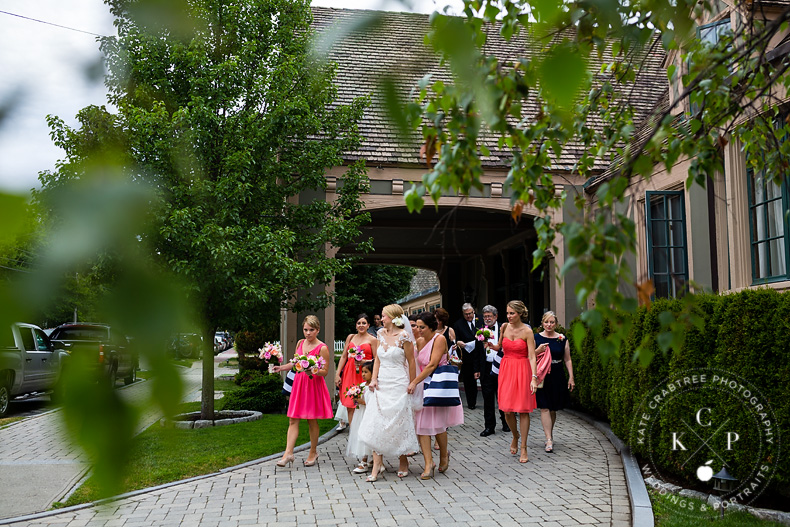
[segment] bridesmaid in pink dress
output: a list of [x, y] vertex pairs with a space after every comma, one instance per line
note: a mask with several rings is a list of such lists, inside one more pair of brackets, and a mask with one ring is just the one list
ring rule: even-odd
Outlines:
[[[462, 405], [445, 407], [424, 407], [415, 413], [416, 431], [425, 460], [425, 469], [420, 478], [426, 480], [433, 477], [435, 466], [432, 456], [431, 443], [431, 436], [435, 436], [440, 452], [439, 472], [445, 472], [449, 465], [449, 452], [447, 448], [447, 428], [465, 423]], [[408, 388], [409, 393], [421, 393], [420, 389], [425, 379], [431, 375], [438, 367], [448, 364], [448, 351], [446, 339], [437, 332], [438, 323], [434, 315], [429, 312], [422, 312], [416, 322], [416, 326], [420, 336], [417, 340], [417, 348], [420, 349], [416, 359], [419, 372]]]
[[[295, 377], [288, 407], [289, 427], [287, 433], [287, 446], [282, 458], [276, 464], [281, 467], [293, 463], [294, 459], [293, 453], [299, 432], [299, 424], [301, 419], [307, 419], [311, 444], [308, 456], [304, 462], [305, 466], [315, 466], [318, 456], [317, 449], [319, 434], [318, 419], [332, 419], [333, 413], [329, 393], [324, 379], [327, 374], [330, 357], [328, 347], [316, 337], [321, 327], [318, 318], [313, 315], [308, 315], [303, 321], [303, 333], [305, 338], [297, 343], [296, 355], [303, 355], [322, 356], [325, 361], [325, 366], [312, 375], [306, 372], [298, 373]], [[289, 371], [293, 365], [288, 363], [274, 368], [275, 372]]]
[[509, 452], [514, 455], [518, 452], [519, 442], [519, 429], [516, 425], [515, 413], [519, 414], [521, 438], [519, 463], [528, 463], [527, 440], [530, 424], [529, 414], [537, 407], [535, 394], [537, 387], [535, 339], [532, 331], [527, 324], [527, 309], [523, 302], [515, 300], [508, 303], [506, 312], [508, 323], [503, 325], [500, 332], [500, 347], [504, 352], [500, 367], [498, 393], [499, 409], [505, 413], [506, 421], [512, 432], [513, 438]]
[[368, 333], [370, 325], [369, 317], [363, 313], [358, 316], [356, 322], [357, 334], [349, 334], [346, 339], [344, 351], [337, 366], [335, 384], [340, 389], [340, 403], [347, 408], [349, 426], [351, 424], [356, 406], [356, 401], [352, 398], [346, 396], [346, 392], [351, 385], [358, 385], [365, 382], [357, 366], [355, 359], [349, 355], [349, 351], [352, 346], [358, 346], [364, 353], [364, 360], [358, 364], [375, 360], [374, 350], [378, 343], [377, 339]]

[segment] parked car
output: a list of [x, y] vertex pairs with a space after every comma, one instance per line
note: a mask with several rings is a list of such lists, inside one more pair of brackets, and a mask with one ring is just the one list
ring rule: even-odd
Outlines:
[[55, 348], [42, 329], [32, 324], [14, 323], [2, 333], [2, 341], [0, 341], [0, 417], [6, 415], [11, 399], [20, 396], [46, 392], [55, 389], [59, 382], [65, 354]]
[[189, 358], [197, 358], [201, 356], [203, 345], [203, 340], [201, 336], [195, 333], [179, 333], [172, 337], [168, 345], [168, 350], [170, 354], [176, 357]]
[[226, 350], [230, 348], [230, 340], [225, 332], [216, 332], [214, 337], [215, 345], [215, 354]]
[[127, 386], [136, 380], [136, 374], [139, 364], [137, 355], [133, 350], [127, 337], [105, 324], [93, 323], [68, 323], [58, 326], [52, 333], [50, 339], [55, 347], [66, 350], [70, 354], [86, 354], [90, 361], [105, 377], [112, 387], [116, 386], [117, 378], [122, 378]]

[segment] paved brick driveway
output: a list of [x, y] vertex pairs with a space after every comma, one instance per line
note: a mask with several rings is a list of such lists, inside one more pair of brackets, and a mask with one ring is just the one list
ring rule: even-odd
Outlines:
[[416, 525], [423, 527], [453, 524], [481, 526], [536, 525], [546, 526], [603, 525], [630, 526], [629, 503], [621, 459], [607, 439], [588, 423], [560, 412], [555, 431], [555, 454], [543, 454], [543, 433], [538, 419], [534, 419], [529, 441], [530, 462], [522, 466], [508, 451], [510, 435], [499, 432], [485, 439], [477, 436], [482, 427], [482, 410], [466, 410], [467, 425], [450, 430], [451, 464], [446, 475], [437, 473], [435, 480], [422, 481], [417, 478], [423, 467], [413, 462], [410, 476], [400, 481], [395, 474], [397, 460], [390, 460], [385, 478], [371, 485], [349, 471], [352, 467], [342, 456], [347, 437], [342, 433], [321, 446], [318, 466], [307, 468], [300, 465], [307, 453], [298, 454], [293, 468], [278, 468], [270, 461], [117, 501], [100, 508], [94, 507], [11, 525], [60, 526], [205, 526], [276, 525], [280, 527], [299, 525], [340, 525], [379, 526]]

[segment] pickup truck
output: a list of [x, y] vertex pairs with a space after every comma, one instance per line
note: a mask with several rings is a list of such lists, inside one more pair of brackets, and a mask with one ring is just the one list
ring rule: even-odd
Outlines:
[[54, 390], [60, 378], [64, 353], [55, 349], [50, 340], [41, 328], [32, 324], [14, 323], [2, 333], [0, 344], [0, 417], [6, 416], [10, 401], [15, 397]]
[[67, 351], [70, 355], [81, 354], [103, 374], [111, 387], [115, 386], [118, 378], [122, 378], [127, 386], [136, 380], [136, 374], [138, 367], [138, 357], [130, 348], [129, 339], [106, 324], [88, 323], [67, 323], [59, 326], [51, 333], [50, 338], [55, 348]]

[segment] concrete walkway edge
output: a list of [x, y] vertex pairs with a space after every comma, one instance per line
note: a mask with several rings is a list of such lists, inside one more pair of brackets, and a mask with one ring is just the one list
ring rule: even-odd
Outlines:
[[[208, 478], [246, 467], [271, 461], [281, 457], [284, 452], [279, 452], [268, 456], [222, 469], [216, 472], [201, 475], [181, 480], [166, 483], [156, 486], [132, 491], [93, 502], [76, 505], [18, 517], [0, 519], [0, 525], [7, 525], [17, 522], [21, 522], [45, 518], [59, 514], [77, 511], [152, 492]], [[318, 445], [322, 444], [336, 436], [338, 432], [335, 427], [318, 438]], [[310, 449], [310, 442], [298, 446], [294, 449], [295, 453]]]
[[588, 414], [566, 408], [564, 411], [589, 423], [605, 435], [619, 453], [623, 463], [632, 516], [632, 527], [653, 527], [655, 522], [651, 503], [644, 480], [635, 457], [628, 446], [612, 431], [609, 425], [602, 421], [597, 420]]

